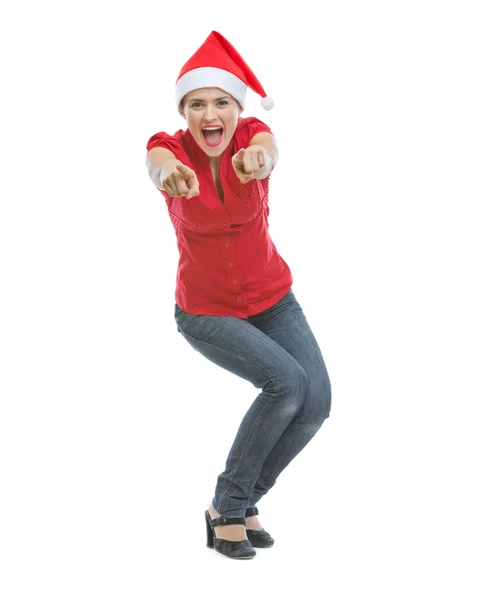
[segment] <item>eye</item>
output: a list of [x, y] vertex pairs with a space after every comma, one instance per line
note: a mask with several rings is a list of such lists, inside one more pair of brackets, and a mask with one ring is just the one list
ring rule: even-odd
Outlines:
[[217, 103], [222, 105], [224, 104], [227, 105], [228, 103], [228, 101], [226, 100], [221, 100]]
[[193, 102], [192, 104], [191, 102], [191, 107], [194, 108], [197, 106], [200, 106], [200, 103], [198, 102]]

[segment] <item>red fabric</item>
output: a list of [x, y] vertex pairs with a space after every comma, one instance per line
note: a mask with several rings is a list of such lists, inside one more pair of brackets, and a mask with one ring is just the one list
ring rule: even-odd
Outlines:
[[177, 81], [186, 73], [192, 70], [205, 67], [211, 67], [224, 70], [232, 73], [262, 97], [266, 95], [262, 86], [249, 66], [231, 43], [217, 31], [212, 31], [205, 41], [183, 66], [178, 76]]
[[162, 190], [177, 238], [179, 261], [176, 280], [175, 301], [187, 313], [245, 318], [263, 311], [278, 302], [291, 288], [293, 281], [290, 269], [275, 247], [268, 230], [268, 199], [269, 177], [242, 184], [233, 170], [231, 158], [240, 149], [248, 146], [251, 139], [257, 132], [272, 132], [265, 123], [253, 117], [240, 118], [233, 138], [222, 156], [220, 178], [224, 193], [224, 205], [220, 200], [207, 157], [197, 144], [188, 130], [180, 130], [171, 136], [164, 132], [155, 133], [148, 141], [147, 150], [157, 147], [167, 148], [182, 162], [195, 171], [199, 181], [200, 194], [188, 200], [184, 197], [171, 197]]

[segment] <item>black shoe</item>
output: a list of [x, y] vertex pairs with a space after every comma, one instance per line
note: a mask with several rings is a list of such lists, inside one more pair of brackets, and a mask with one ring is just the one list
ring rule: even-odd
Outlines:
[[[266, 530], [262, 528], [261, 530], [256, 530], [246, 529], [247, 536], [253, 547], [266, 548], [271, 546], [274, 544], [274, 540]], [[246, 509], [245, 517], [248, 517], [256, 515], [260, 514], [256, 507]]]
[[207, 547], [214, 548], [219, 553], [231, 558], [240, 559], [251, 559], [257, 554], [249, 540], [233, 541], [217, 538], [213, 528], [219, 525], [225, 525], [240, 524], [245, 525], [245, 518], [231, 517], [221, 516], [212, 520], [208, 510], [206, 510], [205, 514], [207, 533]]

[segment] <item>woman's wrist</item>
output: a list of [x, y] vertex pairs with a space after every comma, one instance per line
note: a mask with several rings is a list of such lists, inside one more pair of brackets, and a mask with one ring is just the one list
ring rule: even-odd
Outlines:
[[[157, 174], [157, 180], [156, 178], [157, 183], [156, 188], [164, 190], [162, 182], [169, 174], [173, 170], [177, 164], [183, 164], [179, 159], [172, 158], [163, 162]], [[167, 163], [173, 163], [172, 167], [169, 166], [166, 168]]]
[[274, 167], [273, 162], [272, 156], [269, 150], [263, 146], [260, 146], [263, 152], [265, 163], [255, 174], [254, 179], [264, 179], [270, 174]]

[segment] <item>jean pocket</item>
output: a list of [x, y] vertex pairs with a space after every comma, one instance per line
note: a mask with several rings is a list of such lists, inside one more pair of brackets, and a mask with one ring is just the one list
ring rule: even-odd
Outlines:
[[280, 300], [270, 307], [261, 313], [260, 314], [261, 316], [266, 317], [270, 316], [282, 311], [283, 307], [293, 304], [299, 304], [291, 288]]
[[193, 321], [201, 315], [193, 314], [183, 311], [176, 303], [175, 312], [175, 318], [177, 326], [177, 330], [181, 332], [185, 332], [189, 327], [192, 321]]
[[187, 313], [181, 309], [180, 308], [176, 303], [175, 305], [175, 309], [174, 314], [176, 322], [180, 322], [186, 317], [188, 313]]

